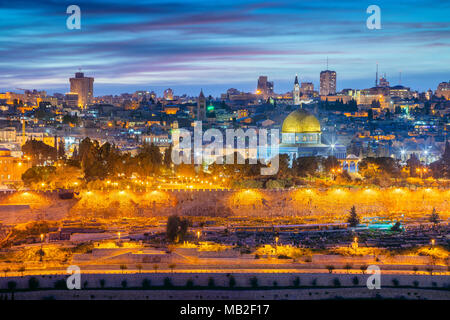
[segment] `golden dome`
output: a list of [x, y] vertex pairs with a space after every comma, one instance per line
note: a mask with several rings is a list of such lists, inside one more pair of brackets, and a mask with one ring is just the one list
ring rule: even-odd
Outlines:
[[303, 109], [299, 109], [292, 112], [286, 117], [283, 123], [282, 128], [282, 133], [320, 133], [321, 131], [320, 123], [316, 117]]

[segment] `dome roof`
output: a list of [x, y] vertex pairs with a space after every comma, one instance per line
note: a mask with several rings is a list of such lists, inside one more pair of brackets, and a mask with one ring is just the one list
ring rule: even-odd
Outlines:
[[315, 116], [303, 109], [299, 109], [292, 112], [286, 117], [283, 123], [282, 128], [282, 133], [320, 133], [321, 129], [320, 124], [318, 120]]

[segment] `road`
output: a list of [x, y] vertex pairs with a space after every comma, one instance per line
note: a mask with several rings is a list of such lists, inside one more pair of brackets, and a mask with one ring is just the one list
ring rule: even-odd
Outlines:
[[[194, 268], [174, 268], [173, 270], [168, 268], [162, 268], [155, 271], [152, 267], [144, 268], [140, 271], [137, 269], [133, 269], [121, 270], [119, 266], [92, 265], [90, 266], [81, 266], [81, 273], [88, 274], [118, 274], [155, 273], [159, 274], [182, 273], [235, 273], [257, 274], [274, 273], [294, 273], [317, 274], [325, 274], [330, 272], [325, 269], [312, 269], [284, 268], [280, 269], [270, 268], [229, 268], [231, 269], [217, 268], [200, 269]], [[23, 275], [67, 275], [66, 269], [37, 269], [33, 270], [28, 270], [23, 273]], [[381, 270], [382, 274], [421, 275], [429, 275], [429, 272], [423, 271], [419, 271], [415, 272], [411, 270]], [[362, 274], [361, 270], [353, 269], [348, 270], [344, 269], [336, 269], [331, 273], [336, 274]], [[7, 277], [22, 276], [21, 272], [15, 272], [11, 271], [6, 274]], [[445, 275], [450, 276], [450, 272], [438, 271], [433, 271], [433, 275]], [[1, 276], [5, 278], [5, 273], [2, 272]]]

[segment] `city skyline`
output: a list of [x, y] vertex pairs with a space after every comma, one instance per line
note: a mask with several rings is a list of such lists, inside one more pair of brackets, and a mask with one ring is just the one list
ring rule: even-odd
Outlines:
[[380, 1], [382, 30], [368, 30], [366, 24], [368, 2], [341, 1], [337, 4], [329, 4], [323, 1], [308, 4], [293, 1], [264, 3], [257, 1], [234, 2], [222, 1], [206, 4], [197, 1], [165, 3], [150, 1], [137, 1], [130, 5], [118, 2], [80, 1], [76, 3], [81, 9], [81, 30], [67, 30], [66, 25], [66, 9], [71, 3], [65, 1], [57, 5], [50, 1], [43, 1], [37, 6], [30, 1], [23, 0], [2, 5], [2, 35], [0, 39], [2, 55], [0, 66], [0, 91], [13, 91], [17, 88], [42, 89], [50, 92], [68, 92], [67, 78], [81, 68], [86, 75], [95, 77], [95, 95], [117, 94], [139, 90], [154, 90], [159, 94], [169, 86], [178, 94], [198, 95], [201, 88], [209, 95], [217, 96], [232, 87], [244, 91], [254, 91], [258, 75], [266, 75], [275, 83], [274, 92], [281, 93], [291, 90], [294, 77], [297, 72], [301, 81], [313, 82], [318, 89], [320, 71], [326, 70], [326, 60], [329, 59], [329, 69], [337, 72], [337, 91], [347, 88], [366, 88], [374, 85], [376, 64], [378, 61], [380, 75], [385, 73], [392, 85], [398, 84], [401, 71], [401, 83], [415, 90], [434, 90], [441, 81], [448, 81], [450, 49], [450, 24], [445, 14], [450, 5], [443, 1], [418, 1], [392, 4], [386, 1]]

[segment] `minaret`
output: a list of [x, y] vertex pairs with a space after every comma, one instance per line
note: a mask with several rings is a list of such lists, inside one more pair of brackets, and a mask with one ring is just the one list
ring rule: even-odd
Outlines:
[[196, 120], [201, 121], [206, 120], [206, 99], [204, 95], [202, 89], [201, 91], [197, 102], [196, 119]]
[[376, 76], [375, 87], [378, 87], [378, 61], [376, 64]]
[[298, 75], [296, 73], [295, 82], [294, 80], [293, 98], [294, 105], [300, 105], [300, 87], [298, 79]]

